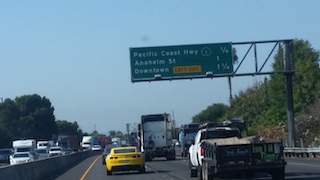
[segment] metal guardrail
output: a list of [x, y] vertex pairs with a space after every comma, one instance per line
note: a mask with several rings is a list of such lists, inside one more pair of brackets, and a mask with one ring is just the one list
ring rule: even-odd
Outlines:
[[305, 157], [310, 158], [308, 157], [315, 158], [320, 157], [320, 148], [304, 148], [294, 147], [292, 148], [284, 148], [284, 155], [287, 157]]
[[301, 153], [320, 153], [320, 148], [301, 148], [296, 147], [292, 148], [286, 148], [285, 147], [284, 152]]

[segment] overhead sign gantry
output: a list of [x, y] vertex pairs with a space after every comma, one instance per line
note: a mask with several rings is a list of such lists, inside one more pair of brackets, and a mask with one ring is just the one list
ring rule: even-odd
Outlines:
[[170, 46], [148, 47], [134, 48], [130, 48], [131, 74], [131, 81], [134, 82], [148, 81], [169, 80], [182, 79], [205, 78], [211, 78], [216, 75], [227, 75], [233, 73], [232, 46], [231, 43], [219, 43], [215, 44], [206, 44], [192, 45]]

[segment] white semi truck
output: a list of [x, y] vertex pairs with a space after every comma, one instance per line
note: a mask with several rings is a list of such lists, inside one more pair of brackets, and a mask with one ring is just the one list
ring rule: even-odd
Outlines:
[[146, 161], [151, 161], [155, 157], [164, 157], [168, 160], [173, 160], [176, 158], [175, 151], [175, 147], [173, 146], [172, 135], [172, 124], [170, 114], [164, 113], [165, 114], [160, 114], [142, 115], [141, 120], [141, 149], [145, 155]]

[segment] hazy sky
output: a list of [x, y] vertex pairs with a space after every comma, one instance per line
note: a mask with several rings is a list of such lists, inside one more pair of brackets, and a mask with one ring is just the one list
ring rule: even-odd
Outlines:
[[[129, 47], [141, 47], [249, 41], [288, 39], [298, 38], [308, 40], [314, 49], [320, 50], [320, 1], [316, 0], [301, 1], [291, 0], [255, 0], [223, 1], [205, 0], [199, 1], [183, 0], [162, 0], [157, 1], [145, 0], [137, 1], [131, 0], [113, 1], [109, 0], [91, 1], [81, 1], [77, 0], [61, 1], [44, 0], [32, 1], [8, 1], [0, 0], [0, 80], [1, 84], [0, 97], [13, 99], [18, 96], [36, 94], [49, 99], [54, 107], [56, 119], [72, 121], [76, 121], [85, 132], [92, 132], [95, 128], [98, 132], [106, 133], [110, 130], [119, 130], [124, 132], [126, 128], [126, 123], [138, 123], [142, 114], [162, 113], [167, 112], [173, 114], [178, 125], [191, 122], [192, 117], [214, 103], [228, 103], [229, 96], [227, 78], [202, 79], [131, 83]], [[232, 93], [237, 94], [263, 77], [236, 77], [232, 79]], [[249, 56], [239, 71], [244, 72], [253, 72], [253, 56]], [[269, 46], [261, 46], [258, 53], [259, 61], [263, 62], [270, 51]], [[247, 49], [240, 47], [236, 47], [241, 59]], [[265, 67], [270, 69], [270, 63]]]

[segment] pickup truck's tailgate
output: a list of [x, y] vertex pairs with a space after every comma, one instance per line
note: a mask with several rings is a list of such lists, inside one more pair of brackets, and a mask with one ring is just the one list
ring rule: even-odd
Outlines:
[[276, 143], [260, 143], [262, 144], [258, 144], [236, 145], [232, 145], [218, 146], [217, 149], [217, 153], [219, 156], [217, 157], [218, 163], [219, 165], [223, 166], [232, 165], [236, 165], [240, 164], [247, 165], [264, 164], [281, 160], [281, 158], [283, 155], [282, 153], [280, 144]]
[[218, 146], [217, 150], [217, 154], [221, 155], [217, 157], [218, 163], [219, 164], [224, 166], [228, 165], [243, 164], [247, 164], [251, 162], [251, 146], [249, 145], [229, 145], [225, 146]]

